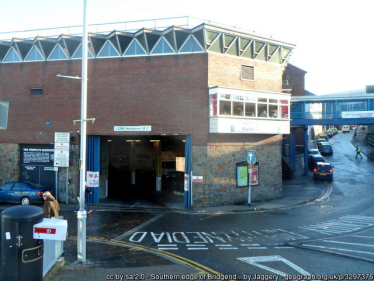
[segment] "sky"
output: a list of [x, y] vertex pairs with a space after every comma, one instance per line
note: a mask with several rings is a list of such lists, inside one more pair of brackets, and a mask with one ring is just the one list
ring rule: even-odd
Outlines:
[[[253, 32], [258, 35], [296, 45], [289, 62], [307, 72], [305, 78], [306, 90], [319, 95], [362, 89], [369, 85], [374, 85], [374, 21], [373, 16], [374, 0], [358, 0], [354, 1], [342, 0], [235, 0], [228, 1], [205, 0], [87, 0], [87, 18], [88, 24], [96, 24], [145, 20], [189, 16], [193, 24], [193, 18], [206, 20], [232, 28], [234, 27]], [[38, 34], [21, 36], [22, 32], [15, 35], [6, 32], [82, 25], [83, 19], [83, 0], [66, 0], [62, 1], [50, 0], [1, 0], [0, 19], [0, 39], [34, 37]], [[58, 30], [58, 34], [70, 32], [74, 34], [74, 28]], [[168, 26], [182, 24], [179, 21], [175, 24], [171, 21], [164, 21]], [[113, 26], [105, 26], [107, 32], [118, 28]], [[104, 27], [98, 24], [95, 28], [99, 31]], [[153, 22], [149, 20], [148, 25]]]

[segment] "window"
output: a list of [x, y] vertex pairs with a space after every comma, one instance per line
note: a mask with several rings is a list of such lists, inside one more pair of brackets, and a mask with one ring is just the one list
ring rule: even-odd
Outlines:
[[253, 81], [254, 79], [254, 67], [252, 66], [248, 66], [242, 65], [241, 72], [241, 80]]
[[12, 182], [13, 183], [8, 183], [3, 185], [1, 189], [3, 191], [8, 191], [12, 189], [14, 183]]
[[266, 118], [289, 119], [289, 108], [290, 104], [289, 100], [284, 98], [284, 95], [280, 94], [251, 92], [239, 91], [232, 91], [232, 93], [227, 92], [223, 93], [214, 93], [210, 94], [210, 116], [221, 116], [239, 118], [251, 118], [258, 119]]
[[43, 89], [39, 88], [31, 88], [31, 95], [43, 95]]
[[9, 102], [4, 102], [0, 101], [0, 129], [7, 129], [8, 117], [9, 106]]
[[220, 110], [219, 114], [222, 115], [231, 115], [231, 101], [220, 101]]

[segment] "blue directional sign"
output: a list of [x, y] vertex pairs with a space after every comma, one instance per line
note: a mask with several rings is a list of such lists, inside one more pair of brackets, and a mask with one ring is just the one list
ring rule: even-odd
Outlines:
[[247, 152], [247, 161], [248, 165], [254, 165], [256, 162], [256, 158], [255, 151], [251, 150], [250, 150], [248, 151]]

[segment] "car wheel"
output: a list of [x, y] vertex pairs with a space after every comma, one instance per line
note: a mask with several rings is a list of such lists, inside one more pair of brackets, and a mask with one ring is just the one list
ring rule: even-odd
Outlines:
[[21, 200], [21, 204], [24, 205], [30, 205], [30, 199], [27, 197], [22, 197]]

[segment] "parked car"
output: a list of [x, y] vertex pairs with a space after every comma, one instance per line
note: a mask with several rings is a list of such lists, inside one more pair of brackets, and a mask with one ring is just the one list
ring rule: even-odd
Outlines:
[[310, 169], [314, 169], [316, 166], [318, 162], [326, 162], [324, 157], [321, 155], [311, 155], [308, 159], [308, 166]]
[[41, 185], [29, 182], [9, 182], [0, 186], [0, 202], [14, 203], [18, 203], [24, 205], [28, 205], [34, 203], [43, 203], [43, 198], [42, 196], [45, 191], [52, 191], [41, 186]]
[[313, 169], [313, 178], [316, 179], [328, 179], [333, 180], [333, 167], [330, 163], [324, 162], [317, 162], [314, 168]]
[[329, 130], [326, 131], [327, 136], [330, 138], [334, 136], [334, 132], [333, 131], [329, 129]]
[[335, 127], [330, 129], [333, 131], [334, 135], [338, 133], [338, 129]]
[[321, 155], [325, 155], [328, 154], [333, 155], [333, 149], [330, 143], [326, 142], [322, 142], [318, 143], [318, 149]]
[[319, 144], [319, 143], [323, 142], [327, 142], [328, 144], [328, 139], [326, 138], [327, 139], [323, 138], [319, 138], [317, 141], [317, 148]]
[[316, 149], [308, 149], [308, 158], [312, 155], [320, 155], [320, 154], [319, 150], [315, 148]]
[[328, 135], [326, 134], [321, 134], [323, 135], [319, 135], [318, 140], [321, 139], [328, 139]]

